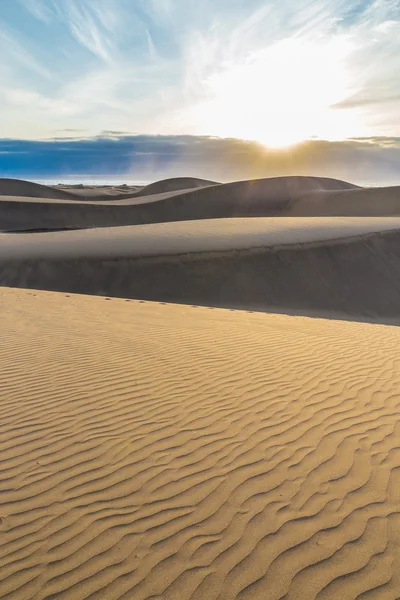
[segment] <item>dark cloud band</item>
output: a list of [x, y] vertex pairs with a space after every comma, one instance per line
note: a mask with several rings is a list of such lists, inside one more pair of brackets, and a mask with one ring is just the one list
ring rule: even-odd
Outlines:
[[94, 138], [66, 137], [40, 141], [28, 140], [0, 139], [0, 177], [47, 178], [111, 176], [153, 180], [173, 176], [195, 176], [223, 181], [283, 175], [302, 174], [335, 177], [357, 183], [380, 184], [400, 183], [400, 138], [390, 137], [360, 138], [337, 142], [310, 140], [287, 149], [269, 149], [255, 142], [233, 139], [224, 139], [212, 137], [129, 135], [108, 131]]

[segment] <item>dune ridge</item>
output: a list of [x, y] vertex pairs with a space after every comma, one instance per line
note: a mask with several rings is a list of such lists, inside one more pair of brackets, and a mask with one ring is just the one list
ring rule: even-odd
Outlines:
[[2, 288], [0, 292], [3, 319], [0, 352], [0, 445], [2, 464], [0, 538], [0, 597], [14, 600], [127, 598], [138, 600], [277, 600], [396, 599], [400, 588], [398, 415], [399, 411], [400, 367], [396, 352], [400, 341], [400, 329], [393, 327], [146, 303]]

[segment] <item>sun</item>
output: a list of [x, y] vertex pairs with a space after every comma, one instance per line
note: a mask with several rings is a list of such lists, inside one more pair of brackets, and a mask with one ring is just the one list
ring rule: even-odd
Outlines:
[[198, 132], [224, 137], [232, 137], [258, 141], [266, 146], [274, 148], [285, 148], [310, 138], [335, 139], [344, 139], [352, 134], [354, 123], [341, 111], [335, 109], [334, 105], [344, 99], [349, 93], [349, 82], [345, 67], [345, 59], [352, 48], [343, 39], [315, 42], [292, 39], [279, 42], [268, 48], [253, 54], [244, 63], [228, 65], [209, 76], [204, 83], [206, 99], [195, 107], [191, 116], [196, 123]]

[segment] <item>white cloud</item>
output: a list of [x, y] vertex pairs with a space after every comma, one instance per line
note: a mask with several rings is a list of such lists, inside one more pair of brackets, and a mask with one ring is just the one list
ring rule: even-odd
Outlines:
[[[46, 113], [58, 121], [59, 128], [80, 126], [80, 119], [87, 118], [89, 130], [120, 129], [146, 132], [218, 134], [228, 112], [232, 114], [232, 125], [226, 122], [225, 135], [234, 135], [239, 121], [249, 112], [257, 110], [261, 118], [265, 98], [264, 128], [272, 121], [278, 105], [293, 106], [292, 114], [296, 116], [296, 96], [300, 96], [305, 106], [307, 88], [312, 94], [310, 105], [329, 88], [329, 68], [336, 76], [340, 65], [341, 81], [331, 99], [332, 124], [341, 132], [350, 123], [350, 135], [400, 134], [399, 106], [400, 88], [400, 16], [398, 0], [379, 0], [351, 3], [346, 0], [299, 0], [294, 4], [293, 0], [199, 0], [15, 0], [35, 17], [43, 39], [26, 37], [26, 30], [18, 30], [19, 23], [0, 23], [0, 55], [5, 58], [0, 66], [4, 89], [10, 93], [1, 97], [0, 108], [9, 133], [20, 119], [29, 119], [47, 135], [51, 128], [46, 121]], [[321, 60], [309, 56], [309, 66], [301, 64], [296, 71], [296, 47], [307, 60], [305, 48], [311, 48]], [[286, 58], [276, 57], [281, 70], [273, 69], [268, 58], [274, 48], [285, 48]], [[345, 56], [326, 54], [326, 48], [333, 39], [338, 47], [347, 47]], [[46, 65], [34, 48], [44, 49], [49, 43]], [[61, 34], [56, 46], [52, 37], [55, 28]], [[16, 116], [16, 107], [24, 105], [24, 115]], [[207, 121], [204, 114], [205, 106], [212, 116]], [[223, 91], [228, 84], [231, 101]], [[48, 24], [49, 40], [44, 38]], [[240, 106], [241, 97], [243, 111], [233, 109]], [[285, 96], [279, 104], [279, 92]], [[14, 93], [15, 107], [10, 99]], [[287, 49], [292, 48], [293, 60]]]
[[150, 55], [152, 59], [157, 59], [158, 55], [155, 44], [151, 35], [148, 29], [146, 29], [146, 35], [148, 43], [149, 55]]
[[82, 3], [78, 3], [73, 0], [68, 0], [68, 3], [64, 5], [66, 11], [65, 16], [67, 24], [77, 41], [85, 47], [92, 53], [106, 62], [112, 62], [112, 58], [114, 45], [110, 29], [106, 17], [103, 13], [104, 8], [104, 4]]
[[51, 71], [45, 67], [42, 63], [35, 59], [31, 52], [26, 49], [18, 39], [15, 33], [8, 29], [5, 23], [0, 21], [0, 54], [4, 61], [4, 66], [10, 71], [13, 65], [26, 68], [35, 72], [38, 76], [50, 79], [52, 76]]

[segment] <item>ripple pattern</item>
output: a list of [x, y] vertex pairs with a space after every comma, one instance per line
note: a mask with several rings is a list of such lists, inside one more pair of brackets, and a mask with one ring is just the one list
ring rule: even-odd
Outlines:
[[0, 599], [115, 600], [349, 600], [400, 599], [400, 329], [395, 327], [121, 300], [2, 288], [0, 292], [1, 312], [0, 383]]

